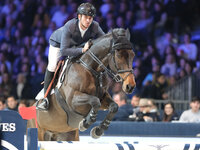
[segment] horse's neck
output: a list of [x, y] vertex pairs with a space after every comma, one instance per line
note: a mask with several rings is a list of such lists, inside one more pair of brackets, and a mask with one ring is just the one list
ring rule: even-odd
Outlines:
[[[101, 46], [100, 43], [97, 43], [92, 46], [90, 50], [107, 68], [108, 62], [109, 54], [108, 56], [110, 49], [110, 38], [105, 38], [102, 42]], [[101, 71], [102, 68], [93, 60], [89, 54], [89, 51], [80, 58], [90, 67], [96, 70], [97, 71]]]

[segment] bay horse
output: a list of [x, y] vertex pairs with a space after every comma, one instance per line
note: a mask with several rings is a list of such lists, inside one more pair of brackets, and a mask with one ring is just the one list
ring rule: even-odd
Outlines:
[[[132, 67], [132, 63], [135, 55], [130, 42], [130, 31], [120, 28], [116, 28], [99, 38], [92, 41], [92, 45], [88, 51], [74, 61], [73, 60], [67, 65], [62, 78], [63, 82], [60, 88], [55, 88], [55, 93], [50, 96], [50, 105], [48, 111], [43, 111], [37, 110], [38, 136], [39, 140], [75, 141], [79, 140], [79, 130], [84, 131], [89, 128], [91, 124], [95, 122], [98, 110], [108, 110], [108, 113], [100, 124], [99, 126], [94, 127], [91, 131], [91, 136], [94, 138], [99, 138], [108, 127], [118, 109], [118, 105], [113, 100], [107, 90], [109, 86], [108, 76], [116, 82], [121, 82], [123, 91], [127, 93], [132, 93], [136, 85]], [[28, 123], [28, 127], [35, 127], [33, 120], [29, 120]]]

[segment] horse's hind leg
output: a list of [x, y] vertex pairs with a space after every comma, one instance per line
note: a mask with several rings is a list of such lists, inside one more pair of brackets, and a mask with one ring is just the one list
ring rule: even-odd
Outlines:
[[105, 105], [108, 105], [108, 113], [105, 118], [101, 123], [99, 126], [94, 127], [91, 131], [91, 133], [90, 133], [93, 138], [99, 138], [102, 134], [103, 136], [104, 130], [107, 130], [114, 116], [118, 110], [118, 106], [111, 98], [107, 93], [107, 95], [104, 99], [104, 102], [105, 100], [107, 104]]
[[88, 128], [89, 128], [91, 124], [93, 124], [96, 120], [97, 113], [101, 105], [99, 98], [86, 94], [82, 93], [78, 96], [75, 96], [73, 99], [73, 105], [74, 107], [83, 105], [88, 104], [91, 106], [91, 110], [90, 111], [86, 117], [85, 119], [80, 122], [79, 129], [80, 131], [84, 131]]

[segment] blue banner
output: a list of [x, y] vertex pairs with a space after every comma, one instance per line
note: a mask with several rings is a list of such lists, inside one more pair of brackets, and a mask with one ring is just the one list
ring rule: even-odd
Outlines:
[[17, 112], [13, 111], [0, 111], [0, 127], [2, 135], [2, 139], [1, 144], [2, 150], [12, 149], [13, 150], [24, 150], [24, 135], [26, 127], [25, 126], [25, 122], [22, 118]]

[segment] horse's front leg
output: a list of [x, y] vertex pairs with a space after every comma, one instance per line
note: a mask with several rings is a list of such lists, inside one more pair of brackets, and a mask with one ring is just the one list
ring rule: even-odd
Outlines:
[[112, 100], [111, 96], [107, 93], [103, 100], [102, 101], [102, 108], [104, 109], [108, 109], [108, 113], [104, 119], [100, 124], [99, 126], [94, 127], [91, 131], [91, 133], [90, 133], [93, 138], [99, 138], [102, 134], [103, 136], [104, 131], [107, 130], [114, 116], [118, 110], [118, 105]]
[[[91, 107], [91, 109], [85, 118], [85, 119], [82, 120], [79, 125], [79, 129], [80, 131], [84, 131], [89, 128], [91, 124], [93, 124], [96, 120], [97, 113], [101, 105], [99, 98], [98, 98], [95, 96], [90, 95], [83, 93], [79, 93], [79, 94], [80, 95], [74, 96], [72, 105], [73, 105], [74, 108], [83, 106], [89, 104]], [[87, 110], [87, 107], [86, 108]]]

